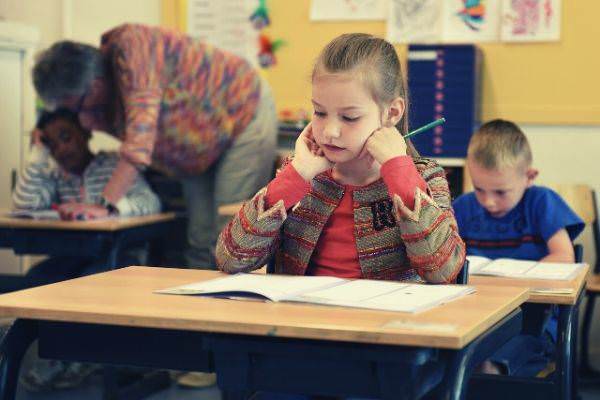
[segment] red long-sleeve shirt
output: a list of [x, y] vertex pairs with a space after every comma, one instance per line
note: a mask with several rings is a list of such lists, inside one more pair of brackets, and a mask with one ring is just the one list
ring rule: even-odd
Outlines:
[[[362, 274], [358, 261], [358, 255], [354, 233], [354, 215], [353, 192], [357, 187], [353, 185], [345, 185], [344, 194], [339, 204], [329, 218], [319, 238], [308, 269], [306, 274], [313, 275], [326, 275], [347, 278], [360, 278]], [[380, 169], [381, 176], [391, 195], [395, 194], [399, 195], [405, 205], [412, 209], [414, 205], [414, 195], [416, 187], [427, 190], [427, 184], [418, 172], [410, 156], [399, 156], [385, 162]], [[290, 209], [306, 195], [310, 189], [310, 184], [304, 180], [291, 164], [288, 164], [267, 187], [266, 201], [269, 207], [283, 199], [286, 209]]]

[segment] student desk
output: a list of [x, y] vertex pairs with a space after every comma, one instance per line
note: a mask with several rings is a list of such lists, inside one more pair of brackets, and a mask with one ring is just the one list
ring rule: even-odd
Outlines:
[[82, 221], [38, 220], [6, 217], [8, 211], [4, 210], [0, 212], [0, 247], [12, 248], [16, 255], [37, 254], [53, 256], [87, 256], [94, 255], [107, 258], [107, 267], [114, 268], [117, 264], [119, 252], [127, 246], [134, 244], [142, 244], [150, 240], [158, 238], [166, 232], [168, 225], [174, 221], [175, 213], [163, 213], [144, 216]]
[[321, 393], [365, 395], [387, 399], [411, 398], [410, 391], [420, 377], [415, 377], [405, 389], [407, 364], [435, 360], [430, 367], [434, 373], [436, 365], [444, 378], [444, 389], [452, 393], [451, 399], [464, 398], [467, 379], [475, 366], [521, 329], [521, 313], [519, 307], [528, 298], [525, 288], [480, 286], [475, 293], [418, 314], [411, 314], [311, 305], [229, 300], [197, 296], [154, 294], [155, 290], [218, 277], [221, 273], [214, 271], [145, 267], [128, 267], [0, 296], [0, 316], [17, 318], [0, 345], [0, 400], [13, 399], [17, 374], [23, 352], [32, 340], [39, 337], [39, 352], [42, 357], [158, 368], [217, 372], [219, 386], [230, 395], [242, 395], [246, 390], [316, 391]]
[[[517, 279], [500, 277], [475, 275], [469, 275], [469, 284], [478, 286], [485, 285], [500, 287], [505, 286], [526, 288], [530, 289], [528, 303], [553, 304], [558, 305], [559, 311], [556, 368], [554, 375], [547, 379], [535, 378], [530, 379], [502, 376], [477, 375], [471, 382], [469, 398], [478, 399], [484, 396], [488, 400], [505, 399], [509, 392], [511, 399], [530, 399], [534, 398], [555, 399], [576, 399], [577, 390], [576, 381], [576, 361], [578, 321], [578, 314], [580, 302], [583, 296], [586, 280], [589, 270], [589, 266], [585, 265], [578, 275], [570, 281]], [[544, 289], [569, 289], [571, 293], [552, 293]]]

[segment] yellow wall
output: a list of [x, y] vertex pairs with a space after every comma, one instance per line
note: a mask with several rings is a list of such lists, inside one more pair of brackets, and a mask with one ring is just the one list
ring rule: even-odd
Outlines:
[[[562, 29], [560, 42], [549, 43], [507, 44], [502, 43], [480, 44], [483, 51], [483, 89], [482, 119], [501, 117], [515, 120], [522, 123], [563, 124], [600, 124], [600, 58], [597, 41], [600, 36], [600, 24], [596, 21], [600, 11], [600, 0], [564, 0], [563, 4]], [[283, 39], [287, 44], [276, 54], [279, 64], [267, 71], [266, 76], [274, 90], [278, 108], [304, 108], [310, 111], [310, 74], [312, 65], [321, 48], [330, 40], [341, 33], [359, 31], [385, 36], [385, 22], [309, 22], [310, 0], [269, 0], [268, 4], [271, 15], [272, 24], [266, 31], [271, 37]], [[399, 54], [403, 59], [406, 53], [405, 46], [398, 46]], [[186, 0], [162, 0], [169, 4], [184, 2]]]

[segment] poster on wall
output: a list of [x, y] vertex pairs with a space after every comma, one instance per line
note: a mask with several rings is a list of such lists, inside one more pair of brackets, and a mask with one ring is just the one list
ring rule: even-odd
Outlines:
[[500, 37], [500, 26], [501, 4], [501, 0], [446, 0], [444, 3], [442, 21], [443, 28], [442, 33], [442, 41], [449, 43], [466, 43], [498, 41]]
[[503, 0], [503, 4], [501, 20], [501, 37], [502, 41], [513, 42], [525, 42], [556, 41], [560, 40], [561, 0]]
[[387, 40], [393, 43], [431, 43], [439, 41], [441, 33], [441, 18], [443, 5], [442, 0], [390, 0], [387, 27]]
[[193, 37], [209, 42], [215, 46], [242, 56], [251, 62], [256, 67], [258, 63], [258, 32], [254, 27], [250, 17], [259, 5], [258, 0], [188, 0], [187, 24], [188, 34]]
[[351, 20], [383, 20], [386, 18], [387, 4], [387, 0], [311, 0], [310, 19], [314, 21]]

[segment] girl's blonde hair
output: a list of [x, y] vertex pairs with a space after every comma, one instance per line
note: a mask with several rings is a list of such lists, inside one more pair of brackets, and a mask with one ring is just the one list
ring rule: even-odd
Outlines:
[[[408, 95], [398, 56], [393, 46], [383, 39], [364, 33], [350, 33], [341, 35], [332, 40], [321, 52], [316, 61], [313, 70], [312, 79], [323, 73], [355, 73], [359, 74], [367, 89], [378, 106], [382, 110], [398, 97], [403, 97], [405, 104], [405, 108], [403, 116], [395, 126], [402, 135], [408, 134]], [[408, 154], [414, 157], [420, 156], [408, 138], [406, 139]]]

